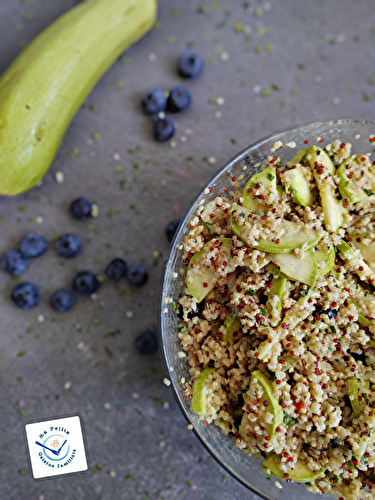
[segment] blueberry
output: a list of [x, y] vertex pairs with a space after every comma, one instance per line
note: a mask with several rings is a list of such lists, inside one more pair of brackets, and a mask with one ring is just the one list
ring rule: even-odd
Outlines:
[[96, 292], [100, 286], [100, 283], [95, 274], [91, 271], [80, 271], [75, 277], [73, 281], [73, 290], [74, 290], [81, 295], [89, 296]]
[[7, 251], [1, 260], [1, 265], [4, 270], [8, 273], [15, 276], [19, 276], [26, 270], [27, 266], [27, 262], [23, 256], [20, 252], [15, 250]]
[[22, 254], [26, 258], [32, 258], [37, 257], [44, 253], [47, 249], [47, 242], [43, 235], [34, 232], [30, 232], [24, 236], [21, 240], [19, 244], [19, 249]]
[[117, 281], [124, 277], [127, 271], [127, 265], [125, 261], [119, 258], [116, 258], [110, 263], [106, 269], [105, 273], [109, 279]]
[[179, 60], [178, 67], [178, 71], [181, 76], [185, 78], [194, 78], [198, 76], [202, 72], [204, 64], [204, 60], [203, 60], [202, 56], [192, 51], [185, 51], [181, 56]]
[[180, 86], [172, 89], [169, 95], [168, 100], [167, 106], [169, 111], [175, 113], [182, 112], [186, 110], [190, 107], [192, 99], [189, 91], [187, 88]]
[[71, 203], [70, 208], [70, 212], [72, 216], [79, 220], [83, 221], [89, 219], [92, 215], [93, 204], [88, 198], [82, 197], [77, 199]]
[[313, 314], [314, 316], [318, 315], [320, 316], [323, 314], [327, 315], [329, 319], [332, 319], [336, 317], [337, 316], [337, 312], [335, 310], [331, 309], [323, 310], [322, 307], [317, 305]]
[[31, 283], [26, 282], [18, 285], [12, 292], [11, 297], [16, 306], [24, 310], [28, 310], [32, 308], [38, 304], [39, 300], [39, 290], [35, 285]]
[[65, 290], [57, 290], [50, 298], [50, 303], [53, 309], [58, 312], [65, 312], [72, 308], [75, 302], [75, 298], [73, 294], [69, 291]]
[[82, 245], [81, 239], [77, 235], [73, 234], [67, 234], [60, 237], [55, 243], [55, 249], [59, 255], [65, 258], [71, 258], [77, 255], [81, 251]]
[[140, 287], [146, 284], [148, 280], [148, 272], [146, 268], [142, 265], [140, 264], [135, 264], [130, 266], [127, 273], [127, 277], [129, 284], [136, 287]]
[[145, 330], [138, 335], [135, 340], [135, 346], [138, 351], [142, 354], [152, 354], [156, 352], [158, 348], [157, 336], [154, 331], [149, 330]]
[[174, 236], [181, 221], [180, 219], [174, 219], [167, 225], [166, 230], [166, 234], [169, 242], [171, 242], [172, 241]]
[[169, 118], [165, 117], [166, 118], [156, 120], [154, 124], [154, 136], [157, 141], [162, 142], [169, 140], [174, 134], [175, 130], [175, 128], [173, 122]]
[[[196, 310], [191, 309], [187, 315], [188, 318], [191, 319], [196, 316], [199, 318], [202, 314], [205, 308], [205, 302], [203, 299], [201, 302], [197, 304], [197, 306]], [[177, 316], [181, 319], [183, 319], [183, 306], [179, 303], [177, 308], [178, 308]]]
[[142, 108], [146, 114], [157, 114], [164, 111], [166, 107], [167, 103], [167, 99], [162, 89], [158, 88], [150, 88], [146, 95], [142, 98]]

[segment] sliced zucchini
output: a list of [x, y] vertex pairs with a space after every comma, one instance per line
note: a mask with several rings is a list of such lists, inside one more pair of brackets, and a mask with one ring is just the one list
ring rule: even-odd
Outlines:
[[350, 260], [354, 258], [358, 259], [358, 269], [354, 270], [357, 273], [361, 280], [369, 280], [373, 287], [375, 284], [373, 280], [375, 276], [372, 270], [365, 262], [361, 257], [361, 255], [357, 256], [354, 249], [346, 242], [342, 239], [340, 243], [337, 248], [345, 260]]
[[[357, 176], [358, 171], [364, 169], [363, 164], [361, 167], [361, 162], [357, 161], [357, 157], [355, 157], [344, 161], [337, 169], [337, 175], [339, 176], [340, 180], [338, 187], [343, 198], [348, 198], [353, 203], [360, 202], [374, 202], [375, 198], [375, 176], [367, 170], [363, 176]], [[350, 179], [349, 175], [353, 175]]]
[[192, 411], [199, 415], [206, 415], [209, 413], [208, 406], [208, 393], [206, 385], [207, 378], [213, 373], [215, 372], [215, 368], [207, 368], [202, 371], [197, 377], [193, 385], [192, 394], [191, 407]]
[[354, 417], [357, 418], [361, 415], [361, 411], [358, 398], [359, 385], [357, 379], [351, 379], [349, 380], [348, 381], [348, 387], [349, 397], [353, 411]]
[[302, 164], [306, 153], [304, 150], [299, 150], [288, 163], [290, 163], [291, 166], [299, 164]]
[[[329, 178], [329, 175], [335, 175], [335, 168], [329, 156], [323, 149], [310, 147], [306, 150], [311, 168], [313, 169], [314, 175], [317, 181], [324, 217], [325, 225], [329, 227], [331, 232], [336, 232], [339, 227], [343, 225], [343, 214], [345, 211], [343, 207], [336, 197], [335, 190]], [[320, 168], [323, 167], [323, 173], [320, 173]]]
[[[231, 219], [231, 223], [233, 231], [242, 241], [249, 246], [265, 252], [276, 253], [289, 253], [305, 244], [309, 248], [313, 246], [318, 242], [320, 238], [315, 231], [311, 230], [304, 232], [301, 224], [283, 220], [281, 220], [281, 225], [280, 229], [284, 232], [275, 240], [266, 240], [259, 238], [255, 246], [251, 239], [246, 237], [244, 233], [244, 225], [247, 221], [252, 225], [254, 220], [250, 217], [256, 217], [247, 209], [236, 204], [232, 206]], [[257, 222], [262, 220], [257, 216]], [[280, 242], [276, 243], [277, 239]]]
[[294, 202], [304, 207], [313, 205], [315, 199], [310, 187], [310, 184], [306, 177], [307, 171], [306, 167], [301, 166], [294, 169], [288, 172], [290, 179], [290, 191]]
[[[272, 274], [278, 277], [285, 278], [286, 280], [290, 279], [288, 280], [296, 281], [283, 273], [277, 265], [271, 262], [265, 266], [265, 270], [271, 274]], [[268, 254], [271, 255], [275, 255], [273, 254]]]
[[[325, 469], [321, 469], [315, 472], [312, 471], [307, 465], [300, 461], [297, 461], [293, 470], [292, 469], [288, 469], [289, 480], [300, 483], [306, 483], [311, 482], [318, 478], [324, 473]], [[262, 463], [262, 467], [264, 468], [266, 472], [268, 471], [275, 477], [282, 480], [286, 480], [284, 471], [279, 468], [280, 462], [278, 455], [274, 454], [269, 456], [266, 461]]]
[[[259, 184], [266, 189], [271, 192], [275, 194], [277, 193], [276, 188], [276, 172], [275, 168], [270, 166], [263, 170], [259, 171], [250, 178], [245, 187], [243, 193], [243, 206], [248, 209], [255, 213], [257, 213], [260, 209], [264, 208], [264, 204], [260, 201], [258, 199], [254, 193], [255, 187], [258, 183]], [[253, 192], [249, 192], [250, 189]]]
[[371, 326], [372, 322], [372, 321], [365, 317], [363, 314], [359, 313], [358, 316], [358, 322], [363, 326], [367, 327]]
[[310, 164], [311, 168], [315, 168], [315, 162], [316, 162], [326, 168], [331, 176], [335, 175], [336, 169], [331, 159], [325, 150], [319, 147], [313, 146], [306, 149], [306, 157]]
[[[363, 240], [367, 240], [366, 239], [365, 235], [353, 235], [352, 237], [353, 241], [354, 242], [352, 242], [355, 247], [360, 250], [361, 254], [365, 261], [369, 264], [375, 264], [375, 242], [370, 240], [369, 244], [368, 245], [364, 243], [363, 244]], [[358, 242], [357, 239], [361, 239]]]
[[271, 286], [268, 297], [267, 304], [267, 308], [270, 314], [272, 322], [272, 326], [277, 326], [281, 319], [282, 313], [282, 298], [287, 280], [286, 278], [274, 275], [272, 281]]
[[318, 264], [316, 278], [318, 279], [326, 274], [330, 271], [335, 268], [335, 251], [334, 247], [330, 247], [326, 246], [326, 247], [315, 252], [315, 256]]
[[368, 446], [373, 440], [373, 435], [363, 435], [359, 440], [359, 447], [357, 451], [356, 449], [354, 456], [358, 459], [360, 460], [366, 451], [366, 450]]
[[304, 251], [303, 257], [299, 258], [293, 253], [283, 254], [271, 254], [271, 261], [277, 265], [282, 273], [292, 279], [306, 284], [310, 286], [314, 285], [316, 281], [317, 271], [317, 262], [314, 250], [310, 248]]
[[284, 414], [283, 410], [281, 406], [277, 400], [273, 395], [273, 388], [272, 383], [264, 374], [259, 371], [255, 371], [251, 374], [252, 379], [256, 379], [263, 389], [263, 395], [259, 404], [263, 406], [263, 402], [267, 400], [268, 404], [267, 411], [273, 415], [272, 422], [266, 425], [266, 430], [268, 435], [272, 440], [276, 432], [276, 428], [282, 424]]
[[241, 321], [238, 315], [234, 311], [229, 315], [228, 315], [224, 322], [223, 326], [225, 330], [225, 334], [224, 335], [223, 340], [228, 343], [232, 341], [233, 339], [233, 335], [234, 333], [239, 331], [241, 326]]
[[[230, 262], [231, 256], [232, 240], [229, 238], [223, 238], [219, 239], [215, 238], [204, 245], [200, 251], [194, 254], [189, 263], [186, 282], [190, 292], [200, 303], [208, 293], [214, 288], [215, 284], [219, 277], [214, 268], [213, 263], [209, 260], [209, 267], [207, 267], [206, 256], [212, 246], [220, 248], [220, 255], [225, 261]], [[215, 244], [218, 240], [221, 241], [219, 245]]]

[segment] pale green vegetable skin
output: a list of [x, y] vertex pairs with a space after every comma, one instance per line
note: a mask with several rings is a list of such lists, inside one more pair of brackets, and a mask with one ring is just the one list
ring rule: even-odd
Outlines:
[[266, 429], [267, 433], [272, 440], [275, 435], [276, 428], [282, 424], [284, 415], [282, 407], [273, 395], [273, 389], [271, 381], [262, 373], [259, 371], [255, 371], [251, 373], [251, 377], [257, 379], [258, 383], [260, 384], [264, 391], [262, 398], [266, 399], [269, 404], [267, 411], [273, 415], [273, 419], [271, 423], [266, 425]]
[[192, 411], [199, 415], [206, 415], [208, 411], [207, 408], [207, 396], [205, 388], [206, 381], [209, 375], [215, 372], [215, 368], [207, 368], [202, 371], [197, 377], [193, 385], [192, 394], [191, 407]]
[[226, 332], [223, 339], [224, 341], [230, 343], [233, 339], [233, 335], [234, 333], [239, 331], [241, 327], [241, 321], [239, 317], [240, 316], [237, 316], [235, 312], [232, 312], [225, 320], [223, 325], [226, 331]]
[[[314, 472], [310, 469], [306, 465], [302, 463], [297, 461], [294, 470], [289, 469], [288, 472], [290, 480], [295, 482], [302, 483], [307, 483], [312, 481], [316, 479], [324, 473], [325, 469], [318, 470], [317, 472]], [[270, 471], [271, 474], [277, 478], [285, 481], [284, 471], [280, 469], [278, 464], [277, 455], [270, 455], [266, 461], [262, 463], [262, 466], [266, 471]]]
[[[261, 251], [273, 253], [290, 253], [295, 249], [301, 247], [305, 242], [308, 249], [316, 244], [317, 244], [320, 238], [315, 231], [309, 230], [306, 234], [302, 229], [302, 225], [300, 224], [285, 220], [282, 220], [280, 224], [285, 233], [280, 236], [278, 245], [273, 241], [260, 239], [256, 240], [258, 244], [253, 247]], [[245, 218], [248, 218], [251, 213], [251, 211], [236, 204], [232, 205], [231, 220], [232, 231], [248, 246], [252, 247], [252, 245], [244, 238], [242, 228], [238, 223], [237, 216], [244, 213]], [[233, 215], [234, 211], [238, 215]]]
[[[215, 246], [213, 242], [218, 238], [214, 238], [214, 239], [206, 243], [200, 251], [194, 254], [189, 263], [187, 274], [187, 286], [192, 296], [200, 303], [208, 293], [214, 288], [215, 284], [219, 277], [219, 275], [209, 268], [203, 267], [202, 274], [195, 274], [192, 270], [192, 266], [199, 267], [201, 263], [207, 247]], [[231, 258], [230, 251], [232, 247], [232, 240], [229, 238], [219, 238], [222, 243], [222, 248], [225, 252], [227, 256], [227, 262], [230, 262]], [[203, 286], [205, 282], [207, 286]]]
[[46, 29], [22, 52], [0, 78], [0, 194], [15, 195], [29, 189], [41, 180], [55, 156], [64, 135], [72, 120], [87, 96], [99, 80], [125, 50], [149, 31], [156, 20], [157, 0], [86, 0], [69, 11]]
[[361, 415], [361, 411], [358, 399], [358, 394], [359, 388], [358, 381], [354, 379], [350, 379], [349, 381], [348, 379], [348, 390], [350, 398], [351, 405], [353, 410], [354, 417], [357, 418]]

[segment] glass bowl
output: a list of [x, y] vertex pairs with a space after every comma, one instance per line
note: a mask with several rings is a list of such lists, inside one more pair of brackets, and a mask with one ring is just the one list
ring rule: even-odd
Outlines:
[[[285, 143], [296, 142], [296, 148], [284, 147], [273, 153], [281, 158], [285, 165], [299, 149], [306, 149], [305, 140], [309, 140], [310, 145], [317, 144], [317, 138], [324, 138], [323, 146], [338, 139], [342, 142], [351, 142], [353, 146], [352, 151], [357, 154], [371, 151], [374, 147], [369, 141], [369, 135], [375, 135], [375, 120], [338, 120], [321, 123], [315, 123], [268, 137], [244, 150], [232, 159], [208, 184], [199, 195], [180, 226], [171, 245], [161, 286], [160, 309], [160, 345], [168, 379], [171, 381], [174, 393], [181, 410], [188, 422], [192, 424], [196, 435], [209, 452], [230, 474], [253, 492], [267, 500], [315, 500], [319, 498], [333, 499], [332, 495], [317, 495], [307, 492], [305, 485], [282, 482], [282, 490], [275, 485], [275, 479], [267, 480], [260, 463], [264, 460], [261, 456], [249, 456], [235, 446], [235, 441], [222, 433], [220, 428], [212, 424], [206, 427], [190, 409], [190, 404], [183, 392], [184, 386], [180, 381], [182, 377], [190, 381], [187, 358], [179, 358], [178, 353], [182, 350], [177, 333], [177, 326], [180, 321], [169, 299], [177, 300], [180, 289], [180, 268], [185, 267], [182, 260], [182, 244], [190, 229], [189, 225], [191, 220], [196, 214], [199, 206], [212, 200], [227, 186], [231, 187], [231, 178], [245, 174], [245, 181], [261, 166], [276, 141]], [[213, 187], [212, 192], [206, 193], [208, 187]]]

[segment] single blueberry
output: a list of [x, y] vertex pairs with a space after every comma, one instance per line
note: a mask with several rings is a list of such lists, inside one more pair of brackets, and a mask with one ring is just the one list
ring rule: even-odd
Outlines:
[[47, 249], [47, 242], [43, 235], [33, 232], [29, 232], [22, 238], [19, 244], [19, 249], [22, 254], [25, 258], [34, 258], [39, 256], [44, 253]]
[[83, 221], [89, 219], [92, 215], [93, 204], [88, 198], [82, 197], [77, 199], [71, 203], [70, 208], [70, 212], [72, 216], [79, 220]]
[[173, 122], [169, 118], [165, 117], [166, 118], [156, 120], [154, 124], [154, 136], [157, 141], [162, 142], [169, 140], [173, 136], [175, 132], [175, 128]]
[[322, 307], [318, 305], [315, 307], [315, 311], [313, 313], [314, 317], [317, 315], [321, 316], [323, 314], [327, 315], [329, 319], [332, 319], [336, 317], [338, 312], [330, 308], [326, 310], [322, 309]]
[[65, 258], [71, 258], [77, 255], [81, 251], [82, 245], [81, 238], [74, 234], [65, 234], [58, 239], [55, 243], [55, 249], [59, 255]]
[[188, 89], [182, 86], [180, 86], [171, 90], [169, 95], [168, 100], [167, 106], [169, 111], [175, 113], [182, 112], [186, 110], [190, 107], [192, 99], [191, 95]]
[[169, 242], [171, 242], [172, 241], [174, 236], [181, 221], [181, 219], [174, 219], [167, 225], [166, 230], [166, 234]]
[[[191, 319], [196, 316], [199, 318], [202, 314], [205, 308], [205, 302], [203, 299], [201, 302], [197, 304], [197, 306], [196, 310], [191, 309], [187, 315], [188, 318]], [[178, 303], [177, 310], [177, 316], [181, 319], [183, 319], [183, 308], [182, 304]]]
[[12, 250], [5, 253], [1, 260], [1, 265], [4, 270], [8, 273], [15, 276], [19, 276], [26, 270], [27, 266], [27, 262], [23, 256], [20, 252], [15, 250]]
[[72, 308], [75, 302], [75, 297], [70, 291], [66, 290], [57, 290], [50, 298], [50, 303], [53, 309], [58, 312], [65, 312]]
[[146, 268], [142, 265], [140, 264], [135, 264], [128, 267], [127, 277], [129, 284], [136, 287], [140, 287], [146, 284], [148, 280], [148, 272]]
[[105, 273], [109, 279], [117, 281], [124, 277], [127, 271], [127, 265], [125, 261], [119, 258], [116, 258], [110, 263], [106, 269]]
[[73, 290], [74, 290], [81, 295], [89, 296], [96, 292], [100, 286], [100, 283], [96, 276], [96, 274], [91, 271], [80, 271], [75, 277], [73, 281]]
[[145, 330], [138, 335], [135, 340], [135, 346], [138, 351], [142, 354], [152, 354], [156, 352], [158, 348], [157, 336], [154, 331], [149, 330]]
[[32, 308], [38, 304], [39, 300], [39, 290], [35, 285], [31, 283], [26, 282], [20, 284], [16, 286], [12, 292], [11, 297], [16, 306], [24, 310], [28, 310]]
[[204, 65], [204, 61], [201, 55], [192, 51], [185, 51], [181, 56], [179, 60], [178, 67], [178, 71], [180, 75], [184, 78], [194, 78], [198, 76], [202, 72]]
[[167, 99], [162, 89], [158, 88], [151, 88], [143, 98], [141, 102], [142, 102], [142, 108], [146, 114], [157, 114], [164, 111], [166, 107], [167, 103]]

